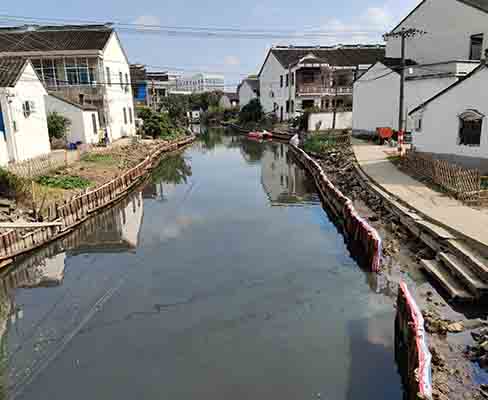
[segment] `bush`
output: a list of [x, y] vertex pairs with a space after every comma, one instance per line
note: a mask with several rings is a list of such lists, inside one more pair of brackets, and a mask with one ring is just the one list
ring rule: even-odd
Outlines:
[[61, 115], [56, 112], [48, 113], [47, 119], [49, 136], [51, 140], [56, 139], [65, 139], [68, 130], [71, 125], [71, 121], [67, 118]]
[[260, 99], [253, 99], [246, 105], [242, 109], [239, 114], [239, 119], [240, 123], [245, 124], [251, 122], [259, 122], [263, 119], [264, 115], [263, 109], [259, 100]]
[[143, 119], [143, 125], [142, 130], [145, 135], [150, 136], [154, 138], [159, 138], [170, 139], [178, 137], [184, 134], [184, 129], [180, 128], [173, 123], [168, 113], [162, 113], [156, 112], [149, 108], [144, 108], [139, 113], [139, 117]]
[[89, 180], [76, 176], [41, 176], [35, 180], [41, 185], [49, 187], [69, 190], [74, 189], [83, 189], [87, 188], [92, 184]]
[[10, 172], [0, 167], [0, 196], [8, 198], [16, 198], [18, 199], [27, 196], [30, 188], [30, 182], [13, 174]]
[[317, 134], [310, 137], [305, 141], [304, 146], [304, 150], [307, 152], [321, 153], [327, 151], [330, 147], [334, 147], [336, 143], [336, 138], [330, 135], [322, 134]]

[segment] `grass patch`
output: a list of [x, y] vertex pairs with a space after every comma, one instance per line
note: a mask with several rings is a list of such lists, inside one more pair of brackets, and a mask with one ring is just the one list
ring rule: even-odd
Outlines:
[[310, 137], [305, 141], [304, 145], [304, 149], [306, 152], [323, 153], [336, 146], [337, 142], [336, 138], [331, 136], [327, 134], [317, 134]]
[[82, 161], [87, 162], [97, 163], [112, 164], [117, 162], [112, 154], [94, 153], [88, 153], [82, 157]]
[[36, 181], [38, 184], [52, 188], [63, 189], [67, 190], [80, 189], [84, 189], [89, 187], [93, 183], [86, 179], [80, 177], [74, 176], [40, 176]]

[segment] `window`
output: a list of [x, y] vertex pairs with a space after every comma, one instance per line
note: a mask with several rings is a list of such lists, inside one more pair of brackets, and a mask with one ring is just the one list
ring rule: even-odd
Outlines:
[[470, 49], [470, 60], [481, 60], [482, 56], [483, 34], [476, 34], [478, 35], [473, 35], [471, 36]]
[[127, 73], [125, 75], [125, 92], [128, 92], [129, 90], [129, 77]]
[[31, 101], [25, 101], [22, 103], [22, 107], [23, 113], [25, 118], [28, 118], [31, 114], [35, 112], [35, 103]]
[[94, 113], [92, 113], [92, 123], [93, 131], [94, 135], [97, 135], [98, 133], [97, 123], [96, 118], [96, 114]]
[[106, 67], [106, 82], [108, 86], [111, 86], [111, 81], [110, 68], [108, 67]]
[[286, 113], [289, 113], [290, 107], [290, 102], [288, 99], [286, 102]]
[[280, 75], [280, 86], [282, 89], [283, 85], [283, 75]]
[[124, 124], [127, 124], [127, 111], [125, 107], [124, 106], [123, 110]]
[[422, 116], [418, 116], [415, 121], [415, 131], [417, 132], [421, 132], [422, 130]]
[[291, 113], [294, 113], [294, 100], [291, 100]]
[[474, 146], [480, 146], [481, 138], [482, 127], [482, 123], [484, 115], [475, 110], [468, 110], [458, 116], [460, 120], [459, 135], [459, 145]]
[[289, 87], [289, 74], [287, 74], [286, 77], [286, 87]]
[[132, 108], [129, 108], [129, 121], [131, 125], [133, 122], [133, 117]]
[[124, 88], [123, 77], [123, 73], [119, 71], [119, 77], [120, 85], [123, 89]]
[[291, 73], [291, 85], [294, 86], [295, 84], [295, 73], [293, 73], [295, 72]]

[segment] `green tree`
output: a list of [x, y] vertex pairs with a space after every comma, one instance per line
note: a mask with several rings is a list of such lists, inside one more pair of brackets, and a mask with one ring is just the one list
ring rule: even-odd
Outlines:
[[139, 117], [143, 119], [143, 125], [142, 129], [144, 134], [151, 137], [156, 138], [160, 137], [165, 138], [170, 138], [174, 136], [182, 133], [181, 128], [177, 126], [172, 122], [168, 113], [164, 113], [156, 112], [149, 108], [145, 108], [139, 111]]
[[246, 105], [242, 109], [239, 114], [239, 121], [242, 123], [257, 122], [261, 121], [264, 115], [263, 109], [259, 100], [260, 99], [253, 99]]
[[71, 121], [67, 118], [61, 115], [56, 112], [52, 112], [47, 115], [48, 131], [50, 139], [64, 139], [66, 136], [68, 130], [71, 125]]
[[162, 112], [167, 112], [169, 116], [173, 123], [179, 126], [186, 126], [188, 122], [187, 117], [187, 113], [190, 109], [190, 105], [188, 96], [182, 95], [170, 95], [161, 99], [160, 108]]

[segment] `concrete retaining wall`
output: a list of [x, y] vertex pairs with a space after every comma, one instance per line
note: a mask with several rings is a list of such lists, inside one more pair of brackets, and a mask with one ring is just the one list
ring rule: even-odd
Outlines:
[[327, 177], [319, 164], [300, 148], [290, 145], [291, 149], [298, 159], [311, 174], [322, 198], [329, 206], [332, 211], [343, 221], [344, 232], [349, 242], [357, 252], [367, 268], [373, 272], [379, 272], [380, 268], [382, 252], [382, 241], [377, 231], [372, 227], [358, 214], [353, 205], [352, 201], [342, 194], [332, 183]]

